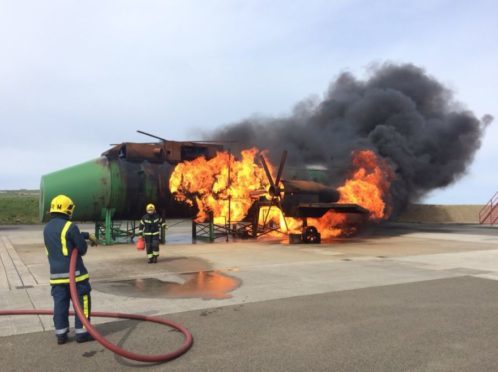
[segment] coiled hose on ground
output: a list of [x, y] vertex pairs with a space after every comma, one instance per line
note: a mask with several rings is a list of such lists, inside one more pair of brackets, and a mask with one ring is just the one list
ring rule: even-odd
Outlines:
[[[181, 332], [185, 338], [179, 349], [165, 354], [147, 355], [135, 353], [124, 349], [117, 345], [112, 343], [102, 336], [92, 325], [84, 315], [79, 302], [75, 281], [75, 270], [77, 257], [78, 253], [76, 249], [73, 249], [70, 262], [70, 292], [72, 301], [76, 314], [90, 334], [97, 341], [102, 345], [113, 352], [125, 358], [137, 361], [146, 362], [167, 362], [180, 356], [190, 349], [193, 343], [193, 338], [190, 332], [184, 327], [169, 320], [156, 317], [133, 314], [106, 312], [91, 312], [91, 316], [98, 317], [114, 318], [138, 320], [147, 321], [162, 324], [173, 328]], [[53, 310], [0, 310], [0, 315], [53, 315]], [[74, 315], [72, 311], [69, 314]]]

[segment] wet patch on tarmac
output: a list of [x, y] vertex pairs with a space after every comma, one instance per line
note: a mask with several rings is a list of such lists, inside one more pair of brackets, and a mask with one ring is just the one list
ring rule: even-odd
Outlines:
[[173, 244], [191, 244], [192, 242], [192, 234], [184, 233], [182, 234], [178, 233], [174, 233], [172, 234], [168, 234], [166, 239], [166, 243]]
[[215, 271], [199, 271], [195, 272], [177, 274], [174, 276], [180, 277], [183, 282], [165, 281], [155, 278], [143, 278], [115, 281], [105, 281], [92, 283], [92, 287], [98, 291], [115, 295], [139, 298], [199, 298], [207, 300], [212, 299], [227, 299], [233, 296], [229, 293], [241, 286], [242, 281], [238, 278]]
[[101, 350], [96, 350], [85, 352], [82, 354], [83, 357], [88, 358], [94, 357], [96, 354], [100, 352], [100, 353], [104, 352], [104, 349], [99, 349]]

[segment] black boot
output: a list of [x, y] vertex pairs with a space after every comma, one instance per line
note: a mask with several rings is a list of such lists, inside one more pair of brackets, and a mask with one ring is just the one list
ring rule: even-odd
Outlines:
[[77, 334], [76, 337], [76, 342], [78, 343], [82, 343], [90, 341], [92, 341], [95, 339], [88, 333], [85, 333], [81, 334]]
[[158, 259], [158, 257], [156, 254], [153, 258], [153, 263], [157, 263]]
[[65, 344], [67, 342], [68, 338], [68, 334], [66, 331], [66, 333], [58, 335], [56, 335], [57, 340], [57, 344], [60, 345]]
[[152, 257], [151, 256], [148, 260], [149, 265], [150, 264], [154, 262], [154, 258]]

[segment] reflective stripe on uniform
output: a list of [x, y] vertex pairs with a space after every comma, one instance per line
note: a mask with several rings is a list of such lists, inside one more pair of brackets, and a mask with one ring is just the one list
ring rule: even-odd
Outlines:
[[83, 328], [75, 328], [75, 332], [76, 334], [80, 334], [87, 333], [87, 331]]
[[155, 256], [159, 256], [159, 252], [153, 252], [154, 257]]
[[68, 328], [65, 328], [61, 329], [56, 329], [55, 332], [56, 335], [61, 335], [66, 333], [70, 330]]
[[[54, 274], [50, 274], [50, 279], [68, 278], [69, 277], [69, 273], [58, 273]], [[75, 276], [79, 276], [80, 275], [80, 271], [78, 269], [75, 273]]]
[[[69, 282], [69, 278], [62, 278], [58, 279], [50, 279], [50, 284], [68, 284]], [[89, 274], [88, 273], [76, 277], [74, 281], [79, 282], [89, 278]]]
[[147, 255], [148, 258], [152, 258], [153, 256], [153, 254], [147, 254]]
[[159, 222], [159, 219], [155, 219], [157, 220], [148, 220], [142, 221], [143, 224], [148, 223], [148, 224], [157, 223]]
[[61, 233], [61, 237], [62, 253], [64, 256], [68, 256], [68, 252], [66, 238], [66, 234], [68, 230], [71, 225], [71, 221], [67, 221], [64, 226]]
[[87, 318], [88, 320], [89, 314], [89, 306], [88, 295], [83, 295], [83, 311], [85, 318]]
[[146, 236], [158, 235], [161, 233], [158, 231], [156, 232], [147, 232], [142, 234]]

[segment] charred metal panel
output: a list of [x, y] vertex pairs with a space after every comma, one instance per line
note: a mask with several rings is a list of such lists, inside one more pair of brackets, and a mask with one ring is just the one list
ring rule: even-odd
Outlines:
[[367, 214], [370, 212], [368, 210], [356, 204], [327, 203], [301, 203], [298, 207], [299, 215], [309, 217], [314, 217], [318, 218], [323, 216], [327, 211], [332, 210], [337, 213], [346, 213], [363, 214]]
[[335, 189], [312, 181], [298, 180], [283, 180], [285, 197], [294, 196], [299, 195], [303, 202], [328, 203], [332, 203], [337, 202], [340, 198], [340, 193]]
[[196, 211], [184, 203], [177, 202], [171, 194], [169, 190], [169, 178], [175, 166], [166, 162], [161, 164], [145, 162], [139, 163], [128, 162], [121, 159], [118, 162], [120, 179], [114, 181], [124, 185], [125, 194], [124, 201], [117, 203], [117, 206], [114, 218], [121, 219], [139, 219], [145, 212], [145, 206], [149, 203], [154, 203], [159, 213], [164, 217], [171, 218], [189, 217], [195, 215]]
[[284, 187], [284, 195], [281, 202], [282, 208], [285, 215], [291, 217], [320, 217], [328, 210], [325, 208], [310, 209], [302, 210], [299, 206], [303, 204], [316, 205], [326, 203], [328, 204], [337, 202], [340, 198], [340, 193], [335, 189], [312, 181], [298, 180], [282, 180]]
[[111, 159], [124, 159], [133, 162], [138, 162], [147, 161], [153, 163], [158, 163], [167, 162], [174, 164], [188, 160], [192, 160], [200, 156], [203, 156], [209, 159], [215, 156], [217, 151], [223, 151], [223, 145], [192, 142], [165, 141], [156, 143], [135, 143], [127, 142], [116, 145], [101, 155]]
[[137, 162], [148, 161], [154, 163], [161, 163], [165, 161], [164, 151], [161, 144], [135, 143], [122, 143], [101, 154], [110, 159], [124, 159], [131, 162]]
[[125, 159], [129, 161], [133, 161], [140, 162], [145, 160], [152, 163], [161, 163], [165, 161], [164, 152], [162, 147], [158, 144], [147, 144], [125, 143], [120, 152], [119, 157]]
[[207, 159], [211, 159], [215, 156], [217, 152], [224, 150], [222, 145], [191, 142], [185, 142], [165, 141], [163, 144], [164, 152], [167, 160], [171, 163], [178, 163], [184, 161], [188, 161], [193, 160], [199, 156], [203, 156]]

